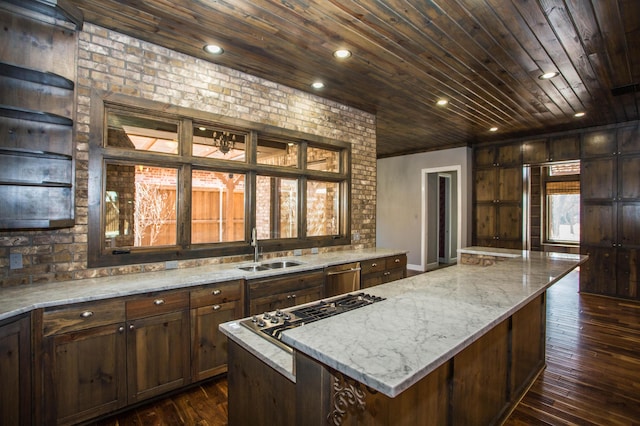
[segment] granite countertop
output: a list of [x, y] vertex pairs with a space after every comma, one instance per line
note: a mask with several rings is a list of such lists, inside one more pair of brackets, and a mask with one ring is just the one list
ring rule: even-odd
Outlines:
[[284, 269], [249, 272], [238, 269], [239, 266], [253, 265], [253, 262], [228, 263], [189, 268], [87, 279], [19, 286], [0, 289], [0, 321], [35, 309], [140, 294], [158, 291], [172, 290], [194, 286], [238, 279], [252, 279], [315, 270], [334, 265], [406, 253], [406, 251], [377, 248], [364, 249], [265, 259], [263, 262], [278, 260], [294, 260], [302, 264]]
[[[418, 275], [367, 289], [368, 293], [387, 298], [381, 302], [283, 332], [283, 341], [320, 362], [390, 397], [394, 397], [420, 380], [547, 289], [551, 285], [586, 260], [585, 256], [555, 253], [516, 251], [503, 251], [505, 259], [491, 266], [457, 265]], [[294, 382], [292, 355], [241, 326], [235, 321], [220, 325], [221, 330], [236, 342]]]

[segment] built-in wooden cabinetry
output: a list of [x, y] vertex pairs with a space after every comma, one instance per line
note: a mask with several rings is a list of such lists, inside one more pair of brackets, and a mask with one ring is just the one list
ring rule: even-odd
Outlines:
[[127, 325], [127, 380], [128, 402], [133, 403], [182, 387], [190, 382], [190, 358], [189, 291], [179, 291], [177, 292], [153, 294], [127, 301], [126, 305]]
[[41, 315], [41, 329], [36, 331], [42, 333], [42, 355], [40, 365], [42, 372], [42, 389], [38, 389], [43, 399], [43, 409], [38, 411], [44, 424], [72, 424], [113, 411], [125, 405], [127, 401], [126, 378], [126, 333], [125, 302], [121, 299], [115, 299], [78, 304], [38, 311]]
[[263, 279], [247, 280], [246, 305], [248, 315], [254, 315], [286, 308], [324, 298], [324, 271], [319, 271], [308, 272], [297, 274], [289, 274]]
[[193, 381], [198, 381], [226, 372], [228, 346], [226, 336], [218, 330], [219, 324], [241, 318], [244, 310], [243, 297], [244, 280], [236, 280], [228, 282], [212, 284], [191, 290], [190, 294], [191, 298], [190, 308], [191, 316], [191, 353], [192, 375]]
[[[511, 248], [522, 248], [523, 213], [522, 209], [523, 187], [523, 165], [538, 165], [558, 162], [581, 160], [580, 184], [581, 202], [580, 250], [591, 257], [581, 268], [581, 291], [625, 298], [640, 299], [638, 261], [640, 244], [640, 122], [632, 122], [578, 131], [557, 134], [531, 139], [478, 147], [474, 151], [474, 212], [473, 241], [475, 245]], [[528, 232], [538, 232], [531, 239], [532, 246], [542, 247], [540, 224], [543, 212], [531, 212]], [[540, 200], [531, 200], [529, 208], [542, 206]], [[541, 197], [541, 192], [533, 190], [529, 193]], [[522, 161], [518, 163], [517, 154], [521, 149]]]
[[370, 287], [404, 278], [406, 277], [407, 255], [403, 255], [391, 256], [383, 258], [369, 260], [361, 262], [361, 288], [364, 289]]
[[640, 298], [638, 286], [638, 250], [640, 250], [640, 124], [585, 133], [582, 142], [581, 189], [582, 208], [581, 217], [581, 252], [587, 254], [591, 257], [581, 268], [581, 290], [589, 292], [635, 299]]
[[[11, 10], [0, 10], [0, 18], [3, 28], [3, 47], [0, 51], [0, 200], [0, 229], [70, 227], [74, 225], [74, 161], [73, 120], [75, 113], [75, 98], [74, 85], [76, 69], [75, 59], [77, 47], [76, 22], [66, 23], [53, 18], [69, 18], [57, 8], [56, 2], [26, 0]], [[44, 19], [34, 19], [41, 11]], [[24, 14], [18, 13], [24, 8], [30, 12]]]
[[475, 218], [474, 227], [477, 245], [491, 247], [514, 248], [518, 249], [522, 248], [522, 197], [523, 179], [521, 150], [520, 145], [501, 145], [495, 146], [482, 147], [475, 150], [475, 163], [476, 167], [474, 175]]
[[24, 315], [5, 321], [0, 321], [0, 425], [26, 425], [31, 424], [31, 370], [31, 323], [28, 315]]
[[42, 316], [42, 355], [41, 359], [42, 385], [41, 393], [43, 408], [40, 413], [45, 424], [74, 424], [108, 413], [125, 406], [185, 385], [190, 382], [190, 346], [188, 314], [189, 291], [180, 291], [147, 295], [130, 299], [119, 298], [72, 305], [38, 311]]

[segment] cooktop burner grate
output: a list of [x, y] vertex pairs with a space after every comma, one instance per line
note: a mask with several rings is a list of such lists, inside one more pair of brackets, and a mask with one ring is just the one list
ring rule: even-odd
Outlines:
[[249, 319], [241, 321], [241, 324], [284, 348], [290, 351], [292, 349], [280, 341], [281, 335], [284, 331], [355, 309], [366, 306], [379, 301], [384, 300], [384, 298], [363, 293], [346, 294], [305, 306], [282, 311], [268, 312], [261, 315], [256, 315]]

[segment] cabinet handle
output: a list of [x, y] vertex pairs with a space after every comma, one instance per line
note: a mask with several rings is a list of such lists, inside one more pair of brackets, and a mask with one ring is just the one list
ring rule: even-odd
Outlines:
[[294, 294], [290, 295], [289, 296], [288, 294], [287, 299], [295, 299], [296, 297], [296, 295]]
[[132, 324], [129, 325], [129, 330], [133, 331], [135, 328], [136, 327]]
[[80, 314], [80, 316], [83, 318], [89, 318], [93, 316], [95, 314], [91, 311], [85, 311]]
[[217, 305], [213, 305], [213, 310], [219, 310], [221, 309], [221, 305], [215, 304]]
[[385, 272], [383, 275], [387, 276], [391, 274], [390, 272]]
[[396, 263], [400, 263], [400, 259], [396, 258], [394, 262]]
[[377, 265], [377, 263], [373, 263], [372, 262], [371, 267], [376, 267]]
[[153, 301], [154, 305], [159, 306], [164, 304], [165, 303], [164, 299], [157, 299]]
[[125, 331], [125, 327], [124, 326], [120, 326], [118, 329], [119, 334], [120, 333], [123, 333]]
[[222, 291], [220, 289], [216, 289], [212, 291], [212, 295], [220, 295]]

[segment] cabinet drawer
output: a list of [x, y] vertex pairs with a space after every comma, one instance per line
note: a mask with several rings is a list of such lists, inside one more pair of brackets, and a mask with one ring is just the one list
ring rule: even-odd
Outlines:
[[215, 304], [221, 304], [242, 299], [241, 298], [241, 291], [244, 280], [236, 280], [234, 281], [218, 283], [209, 285], [203, 288], [190, 291], [190, 305], [192, 309]]
[[319, 271], [312, 273], [307, 273], [296, 275], [290, 275], [280, 276], [268, 279], [262, 279], [251, 282], [249, 281], [248, 289], [250, 298], [264, 297], [282, 293], [294, 292], [313, 287], [324, 287], [324, 271]]
[[140, 318], [162, 314], [164, 313], [178, 311], [182, 309], [187, 309], [189, 305], [189, 291], [182, 291], [171, 293], [156, 293], [131, 300], [126, 302], [126, 313], [127, 319], [131, 319]]
[[361, 274], [365, 274], [384, 271], [386, 268], [386, 260], [387, 259], [383, 258], [368, 260], [361, 262]]
[[406, 255], [401, 255], [399, 256], [394, 256], [386, 258], [386, 269], [402, 268], [406, 267], [407, 262], [407, 258]]
[[46, 309], [43, 314], [43, 336], [48, 336], [72, 331], [76, 331], [125, 321], [125, 305], [123, 299], [116, 299], [114, 300], [109, 300], [70, 305], [65, 307]]

